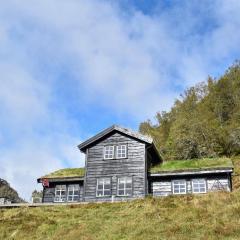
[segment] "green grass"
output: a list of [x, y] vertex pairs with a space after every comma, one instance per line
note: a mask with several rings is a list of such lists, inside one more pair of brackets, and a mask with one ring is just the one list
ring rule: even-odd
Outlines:
[[[150, 198], [122, 203], [110, 203], [64, 206], [60, 206], [29, 208], [25, 207], [12, 209], [0, 209], [0, 240], [60, 240], [96, 240], [159, 240], [190, 240], [194, 239], [205, 240], [236, 240], [240, 239], [240, 194], [239, 190], [240, 183], [239, 176], [234, 176], [234, 192], [230, 193], [219, 192], [199, 195], [172, 196], [161, 198]], [[234, 157], [233, 161], [236, 173], [240, 173], [240, 157]]]
[[[169, 161], [163, 162], [163, 163], [152, 168], [151, 171], [153, 173], [164, 171], [176, 171], [181, 170], [196, 169], [207, 168], [228, 167], [233, 167], [232, 162], [230, 158], [203, 158], [205, 159], [185, 160], [179, 160]], [[41, 178], [51, 178], [72, 177], [83, 177], [85, 172], [84, 168], [64, 168], [66, 169], [61, 169], [46, 175]]]
[[204, 159], [185, 160], [181, 160], [167, 161], [162, 164], [156, 166], [151, 169], [151, 173], [154, 173], [168, 171], [188, 170], [199, 169], [217, 168], [226, 167], [234, 167], [230, 158], [202, 158]]
[[51, 239], [56, 240], [62, 239], [67, 240], [91, 240], [95, 239], [100, 240], [112, 239], [147, 240], [163, 239], [174, 240], [197, 239], [240, 239], [240, 192], [233, 193], [218, 193], [199, 196], [188, 195], [186, 196], [175, 196], [163, 198], [148, 198], [144, 200], [139, 200], [126, 203], [112, 203], [81, 205], [28, 208], [21, 208], [5, 210], [0, 210], [0, 239], [39, 240]]
[[64, 168], [66, 169], [61, 169], [46, 175], [41, 178], [53, 178], [70, 177], [82, 177], [84, 176], [84, 172], [85, 172], [84, 168]]

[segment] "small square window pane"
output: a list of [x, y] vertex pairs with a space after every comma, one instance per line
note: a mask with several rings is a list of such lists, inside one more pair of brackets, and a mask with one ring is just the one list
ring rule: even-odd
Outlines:
[[104, 195], [106, 195], [106, 196], [111, 194], [111, 191], [109, 190], [104, 190]]
[[125, 178], [119, 178], [118, 180], [119, 184], [124, 184], [125, 182]]
[[74, 196], [73, 199], [74, 201], [78, 201], [78, 196]]
[[110, 179], [108, 178], [106, 179], [104, 179], [104, 183], [106, 184], [110, 184]]
[[97, 191], [97, 196], [102, 196], [103, 194], [103, 192], [101, 191]]
[[132, 178], [126, 178], [126, 183], [128, 183], [132, 184]]
[[126, 195], [131, 195], [132, 193], [132, 189], [126, 189]]
[[104, 184], [104, 180], [102, 179], [98, 179], [98, 183], [99, 185], [103, 185]]
[[120, 195], [124, 195], [124, 190], [119, 190], [118, 193]]

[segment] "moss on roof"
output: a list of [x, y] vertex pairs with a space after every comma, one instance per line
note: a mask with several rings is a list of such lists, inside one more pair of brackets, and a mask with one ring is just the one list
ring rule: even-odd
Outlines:
[[194, 170], [215, 168], [234, 167], [230, 158], [222, 157], [224, 158], [205, 158], [201, 159], [185, 160], [175, 160], [163, 162], [164, 163], [154, 166], [150, 171], [151, 173], [166, 172], [174, 171], [187, 170]]
[[74, 177], [84, 177], [85, 169], [83, 168], [64, 168], [66, 169], [61, 169], [46, 175], [41, 178], [57, 178]]

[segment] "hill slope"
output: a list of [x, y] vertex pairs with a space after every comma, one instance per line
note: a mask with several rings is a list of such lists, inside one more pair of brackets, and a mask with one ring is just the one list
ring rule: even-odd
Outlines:
[[17, 191], [12, 188], [6, 180], [0, 178], [0, 198], [6, 198], [12, 202], [15, 203], [19, 203], [24, 201], [19, 197]]
[[[239, 178], [237, 175], [234, 179], [235, 192], [229, 193], [216, 193], [200, 195], [173, 196], [162, 198], [150, 198], [124, 203], [117, 203], [113, 204], [109, 203], [67, 206], [62, 206], [31, 208], [26, 208], [3, 210], [0, 209], [0, 239], [8, 239], [35, 240], [50, 239], [57, 240], [61, 239], [68, 240], [82, 239], [86, 240], [97, 239], [101, 240], [112, 239], [128, 239], [132, 240], [161, 239], [175, 240], [200, 239], [240, 239], [240, 193], [237, 188], [240, 184]], [[240, 173], [240, 157], [233, 159], [236, 169], [236, 173]]]
[[240, 154], [240, 62], [237, 62], [227, 70], [225, 74], [218, 79], [213, 79], [209, 77], [207, 83], [201, 83], [188, 89], [182, 94], [180, 99], [176, 100], [174, 105], [170, 111], [159, 113], [155, 116], [158, 123], [154, 124], [149, 120], [141, 123], [139, 129], [143, 134], [147, 134], [153, 137], [159, 149], [165, 160], [172, 159], [187, 159], [207, 157], [213, 157], [226, 155], [230, 156]]

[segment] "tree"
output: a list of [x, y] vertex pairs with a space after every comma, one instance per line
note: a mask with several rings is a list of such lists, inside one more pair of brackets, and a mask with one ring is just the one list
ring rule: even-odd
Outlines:
[[156, 113], [156, 125], [149, 120], [140, 124], [139, 130], [144, 134], [147, 134], [153, 137], [158, 149], [162, 154], [166, 160], [175, 159], [186, 159], [239, 154], [240, 139], [240, 135], [239, 131], [240, 127], [240, 62], [236, 62], [227, 70], [225, 74], [218, 79], [214, 79], [209, 77], [206, 83], [201, 83], [188, 89], [177, 99], [169, 112]]
[[0, 198], [5, 198], [13, 203], [20, 203], [25, 201], [19, 197], [17, 191], [12, 188], [7, 181], [6, 181], [2, 179], [0, 179]]

